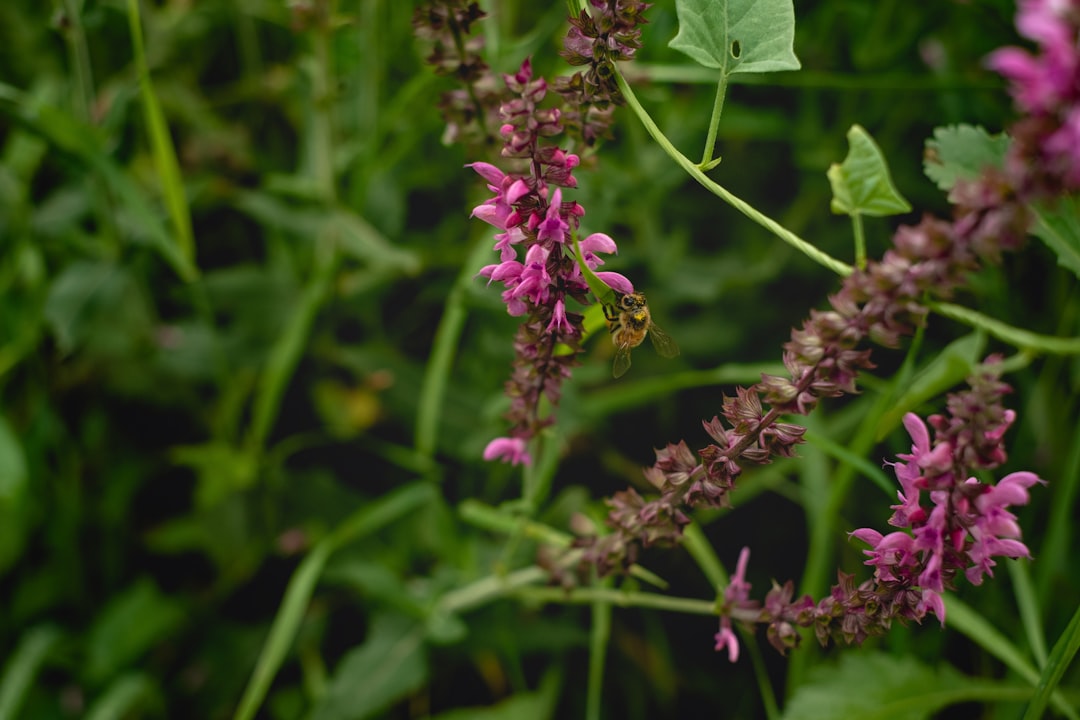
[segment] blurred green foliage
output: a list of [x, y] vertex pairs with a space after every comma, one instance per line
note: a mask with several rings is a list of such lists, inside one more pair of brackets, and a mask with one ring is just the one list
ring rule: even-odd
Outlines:
[[[497, 599], [499, 580], [535, 584], [536, 535], [459, 516], [463, 499], [494, 506], [522, 498], [522, 473], [478, 460], [486, 441], [500, 433], [513, 326], [495, 291], [472, 277], [492, 256], [489, 228], [467, 217], [484, 192], [463, 148], [444, 146], [436, 96], [454, 85], [426, 70], [411, 31], [412, 4], [382, 0], [167, 0], [148, 4], [113, 0], [0, 3], [0, 598], [0, 718], [268, 717], [575, 717], [584, 713], [591, 627], [589, 609]], [[602, 497], [641, 479], [651, 448], [685, 437], [693, 447], [730, 388], [777, 364], [788, 330], [836, 288], [836, 280], [695, 186], [623, 112], [611, 140], [578, 173], [586, 227], [619, 239], [618, 269], [647, 289], [659, 319], [684, 350], [676, 362], [641, 351], [628, 378], [612, 383], [607, 343], [592, 343], [566, 394], [546, 456], [526, 479], [535, 522], [565, 532], [575, 512], [602, 519]], [[716, 179], [824, 250], [851, 262], [850, 227], [829, 212], [828, 166], [846, 155], [846, 131], [857, 122], [873, 134], [913, 212], [948, 212], [943, 194], [921, 173], [921, 148], [936, 126], [969, 121], [999, 132], [1011, 115], [1001, 84], [979, 65], [986, 52], [1014, 41], [1009, 2], [796, 2], [796, 41], [803, 72], [745, 79], [730, 91], [719, 131]], [[825, 408], [808, 423], [828, 444], [806, 446], [804, 458], [745, 475], [734, 513], [699, 517], [724, 563], [750, 544], [754, 589], [791, 577], [820, 594], [840, 567], [857, 572], [862, 558], [841, 534], [861, 525], [883, 525], [891, 501], [850, 458], [892, 457], [905, 440], [878, 447], [876, 416], [895, 438], [890, 378], [905, 356], [879, 350], [863, 396]], [[1031, 606], [1051, 640], [1064, 628], [1080, 594], [1071, 554], [1080, 450], [1076, 358], [1053, 356], [1016, 364], [1011, 467], [1032, 469], [1051, 482], [1021, 517], [1034, 557]], [[753, 670], [712, 653], [712, 618], [615, 608], [603, 691], [605, 717], [762, 716]], [[1078, 332], [1075, 280], [1040, 246], [980, 274], [961, 302], [1012, 325], [1064, 337]], [[649, 13], [640, 65], [627, 75], [662, 128], [691, 158], [705, 136], [713, 96], [699, 71], [666, 45], [676, 32], [673, 3], [660, 2]], [[494, 69], [509, 72], [529, 54], [543, 75], [565, 71], [557, 55], [564, 3], [492, 2], [485, 32]], [[874, 642], [916, 679], [940, 661], [976, 678], [1002, 677], [1001, 662], [963, 635], [923, 626]], [[994, 582], [963, 595], [1025, 652], [1038, 644], [1019, 626], [1011, 573], [1002, 568]], [[674, 594], [712, 601], [714, 590], [682, 551], [643, 557]], [[913, 363], [936, 394], [963, 373], [933, 371], [938, 353], [968, 329], [935, 316]], [[766, 653], [767, 675], [793, 689], [830, 665], [811, 640], [789, 662]], [[870, 217], [865, 225], [870, 257], [882, 253], [893, 226]], [[1013, 717], [1025, 696], [1022, 687], [979, 717]], [[437, 331], [448, 334], [445, 356], [429, 358]], [[927, 412], [941, 408], [940, 394], [911, 399]]]

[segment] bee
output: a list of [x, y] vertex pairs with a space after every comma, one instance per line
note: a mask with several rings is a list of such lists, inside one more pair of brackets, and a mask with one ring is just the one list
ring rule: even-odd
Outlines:
[[614, 378], [620, 378], [631, 367], [631, 350], [641, 344], [648, 334], [657, 352], [663, 357], [670, 358], [678, 356], [680, 351], [675, 341], [654, 323], [645, 296], [641, 293], [626, 294], [616, 293], [614, 302], [603, 305], [604, 314], [616, 349], [613, 367]]

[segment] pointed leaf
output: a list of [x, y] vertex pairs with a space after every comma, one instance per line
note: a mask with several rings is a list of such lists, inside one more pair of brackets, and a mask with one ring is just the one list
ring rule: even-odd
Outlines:
[[968, 679], [948, 666], [935, 668], [921, 664], [912, 657], [896, 657], [880, 653], [847, 653], [836, 666], [820, 666], [811, 672], [808, 682], [797, 690], [785, 709], [782, 720], [832, 720], [836, 718], [859, 718], [863, 720], [924, 720], [946, 705], [970, 699], [987, 684]]
[[1002, 168], [1010, 140], [1005, 134], [990, 135], [982, 126], [961, 125], [935, 128], [933, 139], [927, 140], [924, 158], [924, 173], [943, 190], [950, 191], [958, 179], [975, 179], [988, 167]]
[[347, 653], [340, 663], [329, 686], [312, 713], [312, 720], [359, 720], [376, 715], [418, 688], [426, 681], [428, 673], [422, 628], [414, 621], [398, 615], [384, 614], [372, 618], [369, 636], [364, 643]]
[[114, 673], [134, 662], [143, 654], [177, 630], [184, 621], [185, 613], [179, 602], [163, 594], [151, 580], [143, 578], [113, 598], [99, 615], [89, 635], [87, 660], [85, 669], [87, 677], [91, 682], [101, 682], [112, 677]]
[[445, 712], [431, 718], [431, 720], [542, 720], [553, 717], [562, 683], [560, 673], [549, 671], [542, 681], [539, 689], [534, 692], [520, 692], [490, 706], [459, 708]]
[[891, 180], [886, 162], [880, 150], [869, 134], [860, 125], [853, 125], [848, 132], [849, 152], [842, 164], [832, 164], [827, 173], [833, 193], [831, 208], [834, 213], [853, 215], [887, 216], [911, 211], [911, 206], [895, 188]]
[[1059, 200], [1054, 206], [1034, 206], [1036, 220], [1032, 232], [1044, 242], [1057, 256], [1059, 265], [1080, 276], [1080, 197], [1074, 196]]
[[35, 684], [35, 680], [52, 652], [63, 639], [60, 630], [50, 625], [41, 625], [26, 630], [22, 635], [17, 647], [8, 651], [0, 678], [0, 718], [12, 718], [21, 717], [20, 710]]
[[796, 70], [802, 67], [793, 51], [794, 31], [795, 24], [792, 0], [675, 0], [679, 21], [679, 31], [670, 44], [672, 48], [684, 53], [703, 66], [721, 70], [723, 74]]

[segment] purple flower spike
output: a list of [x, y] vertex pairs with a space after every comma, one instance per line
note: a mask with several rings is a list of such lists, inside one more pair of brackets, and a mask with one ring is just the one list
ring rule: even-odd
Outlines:
[[[533, 78], [531, 65], [527, 59], [516, 73], [504, 77], [507, 88], [514, 96], [500, 106], [503, 157], [527, 159], [528, 174], [509, 174], [491, 164], [480, 162], [467, 165], [484, 179], [493, 196], [472, 210], [472, 215], [502, 231], [493, 235], [500, 262], [482, 267], [477, 276], [503, 284], [502, 298], [510, 315], [524, 318], [514, 343], [516, 358], [506, 392], [512, 403], [507, 416], [511, 423], [510, 438], [496, 439], [485, 452], [485, 458], [517, 463], [530, 462], [524, 446], [538, 431], [553, 420], [540, 414], [541, 397], [557, 406], [562, 386], [576, 360], [583, 331], [581, 315], [568, 310], [567, 297], [586, 304], [590, 290], [570, 249], [572, 234], [577, 231], [584, 211], [576, 201], [563, 201], [563, 188], [577, 187], [572, 172], [581, 162], [578, 156], [551, 145], [541, 145], [541, 140], [561, 132], [559, 111], [536, 107], [546, 94], [547, 84], [543, 78]], [[591, 269], [604, 264], [599, 255], [618, 251], [615, 242], [606, 234], [594, 233], [581, 241], [585, 261]], [[618, 292], [633, 292], [632, 283], [620, 274], [607, 272], [598, 275]], [[571, 352], [556, 351], [556, 346], [568, 347]]]
[[1022, 194], [1037, 198], [1080, 189], [1080, 101], [1080, 7], [1072, 0], [1020, 0], [1015, 24], [1021, 34], [1035, 42], [1038, 50], [1033, 53], [1014, 47], [1001, 48], [987, 57], [987, 65], [1007, 79], [1016, 105], [1027, 117], [1010, 130], [1014, 140], [1007, 163], [1007, 169], [1013, 184]]

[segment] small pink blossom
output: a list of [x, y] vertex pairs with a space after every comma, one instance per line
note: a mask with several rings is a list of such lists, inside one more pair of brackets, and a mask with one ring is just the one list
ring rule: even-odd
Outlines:
[[483, 453], [483, 458], [488, 461], [499, 460], [515, 465], [522, 464], [531, 465], [531, 458], [526, 448], [526, 442], [523, 438], [499, 437], [489, 442]]
[[738, 640], [732, 629], [731, 622], [728, 617], [724, 616], [720, 620], [720, 629], [715, 636], [715, 645], [714, 650], [718, 652], [727, 647], [729, 662], [734, 663], [738, 660], [740, 649]]
[[568, 322], [566, 314], [565, 305], [562, 299], [556, 301], [552, 314], [552, 319], [546, 329], [548, 333], [556, 334], [561, 333], [574, 334], [577, 330]]
[[929, 589], [924, 589], [920, 600], [916, 607], [916, 611], [923, 615], [928, 611], [932, 612], [937, 616], [942, 627], [944, 627], [946, 612], [943, 598], [940, 593]]
[[557, 188], [554, 192], [543, 220], [538, 223], [536, 230], [537, 243], [542, 243], [554, 241], [561, 244], [565, 243], [569, 226], [562, 218], [560, 214], [561, 204], [561, 189]]
[[[730, 613], [731, 609], [753, 605], [749, 598], [751, 584], [746, 581], [745, 577], [750, 551], [748, 547], [743, 547], [737, 561], [736, 569], [724, 591], [725, 606]], [[739, 642], [732, 628], [732, 623], [729, 614], [725, 613], [720, 616], [720, 631], [716, 633], [714, 650], [718, 652], [727, 647], [729, 662], [735, 663], [739, 657], [740, 649]]]

